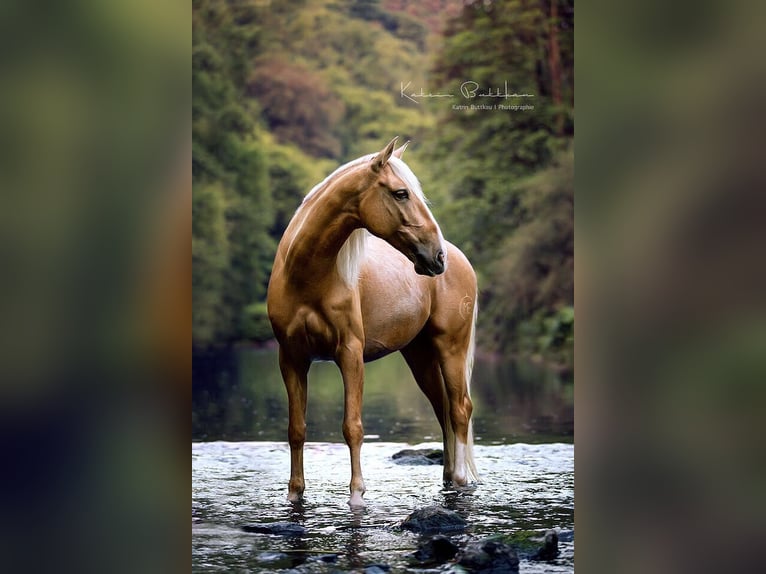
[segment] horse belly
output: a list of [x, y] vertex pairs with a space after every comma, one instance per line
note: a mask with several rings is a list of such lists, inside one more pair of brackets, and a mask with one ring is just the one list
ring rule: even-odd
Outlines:
[[411, 263], [392, 248], [393, 255], [371, 259], [373, 263], [364, 267], [360, 276], [360, 299], [365, 335], [365, 361], [371, 361], [403, 348], [421, 331], [430, 314], [430, 291], [424, 287], [422, 279], [415, 273]]

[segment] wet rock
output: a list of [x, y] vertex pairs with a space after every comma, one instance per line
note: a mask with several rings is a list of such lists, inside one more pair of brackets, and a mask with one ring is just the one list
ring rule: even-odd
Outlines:
[[418, 549], [413, 555], [414, 559], [422, 565], [437, 565], [442, 564], [454, 557], [457, 553], [459, 549], [450, 539], [442, 535], [437, 535], [419, 543]]
[[469, 543], [461, 553], [457, 563], [471, 572], [485, 574], [498, 574], [510, 572], [519, 572], [519, 559], [516, 552], [512, 547], [497, 540], [486, 539], [480, 541]]
[[332, 563], [336, 562], [338, 558], [338, 554], [322, 554], [324, 555], [320, 555], [315, 558], [316, 561], [320, 561], [326, 563]]
[[535, 554], [531, 556], [531, 560], [545, 561], [554, 560], [559, 554], [558, 543], [559, 537], [556, 531], [551, 529], [551, 530], [546, 531], [542, 548], [539, 549]]
[[401, 523], [401, 528], [422, 533], [437, 533], [464, 530], [468, 523], [456, 512], [439, 507], [432, 506], [414, 511]]
[[389, 571], [391, 567], [387, 565], [379, 564], [368, 565], [364, 570], [364, 574], [384, 574]]
[[275, 522], [273, 523], [263, 523], [249, 524], [242, 527], [245, 532], [268, 534], [293, 537], [297, 537], [305, 535], [307, 532], [306, 528], [299, 524], [287, 522]]
[[392, 455], [392, 459], [398, 464], [405, 465], [443, 465], [443, 451], [440, 449], [405, 449]]

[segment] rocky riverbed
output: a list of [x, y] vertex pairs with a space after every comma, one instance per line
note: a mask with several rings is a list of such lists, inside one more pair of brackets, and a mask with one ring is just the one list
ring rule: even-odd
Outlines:
[[[441, 465], [428, 462], [438, 457], [432, 450], [411, 454], [412, 464], [395, 455], [406, 449], [434, 449], [442, 446], [435, 443], [413, 446], [400, 443], [368, 442], [361, 450], [367, 488], [365, 509], [352, 509], [347, 506], [349, 469], [347, 446], [334, 443], [310, 443], [305, 447], [306, 493], [304, 502], [295, 505], [286, 501], [286, 484], [289, 471], [289, 449], [285, 443], [261, 442], [213, 442], [192, 444], [193, 474], [192, 529], [193, 572], [216, 572], [246, 570], [252, 572], [362, 572], [369, 574], [388, 572], [574, 572], [573, 446], [569, 444], [476, 445], [476, 457], [483, 482], [467, 489], [449, 490], [441, 486]], [[418, 514], [436, 524], [441, 513], [449, 528], [407, 528]]]

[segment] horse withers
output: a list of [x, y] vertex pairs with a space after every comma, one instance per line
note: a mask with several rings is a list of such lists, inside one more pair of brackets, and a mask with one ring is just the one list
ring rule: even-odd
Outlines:
[[350, 505], [362, 505], [365, 487], [359, 458], [363, 438], [362, 411], [364, 363], [400, 350], [442, 427], [444, 446], [444, 483], [461, 487], [477, 476], [473, 458], [472, 407], [469, 391], [474, 351], [477, 287], [475, 272], [460, 250], [445, 240], [426, 202], [417, 178], [401, 158], [407, 143], [395, 150], [396, 137], [381, 152], [361, 157], [340, 167], [311, 190], [293, 216], [278, 246], [268, 291], [268, 312], [279, 347], [279, 364], [288, 395], [291, 466], [288, 500], [299, 501], [304, 493], [303, 448], [306, 436], [307, 376], [312, 361], [332, 360], [340, 367], [344, 388], [343, 434], [350, 451], [351, 464]]

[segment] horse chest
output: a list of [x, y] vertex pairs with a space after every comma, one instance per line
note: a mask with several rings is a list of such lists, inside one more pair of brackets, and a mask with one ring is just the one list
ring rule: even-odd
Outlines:
[[[354, 309], [353, 300], [337, 302], [335, 306], [303, 304], [299, 305], [289, 321], [284, 334], [284, 343], [294, 352], [298, 352], [314, 360], [330, 360], [334, 359], [339, 345], [343, 343], [344, 339], [355, 336], [361, 338], [363, 334], [360, 321], [354, 318]], [[354, 324], [358, 325], [355, 329]]]

